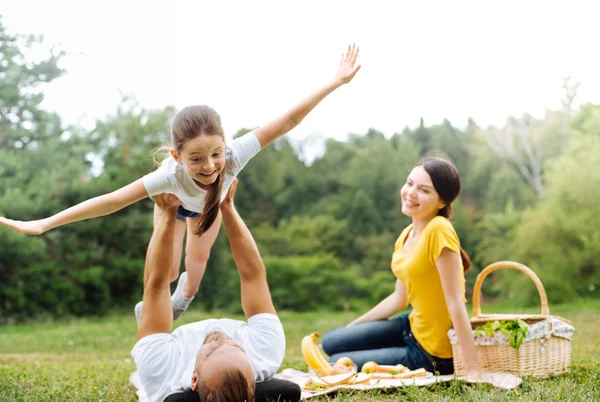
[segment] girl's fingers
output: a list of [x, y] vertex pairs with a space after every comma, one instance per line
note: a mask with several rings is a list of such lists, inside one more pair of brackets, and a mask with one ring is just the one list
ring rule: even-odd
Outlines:
[[9, 226], [16, 229], [17, 228], [15, 224], [16, 222], [10, 219], [4, 218], [0, 218], [0, 223], [5, 224], [3, 225]]
[[360, 49], [357, 45], [353, 53], [352, 58], [352, 64], [354, 65], [357, 59], [359, 53], [359, 49]]
[[348, 63], [349, 64], [354, 65], [356, 62], [358, 55], [359, 51], [359, 47], [354, 43], [351, 45], [349, 45], [346, 53], [342, 53], [341, 61], [340, 64]]

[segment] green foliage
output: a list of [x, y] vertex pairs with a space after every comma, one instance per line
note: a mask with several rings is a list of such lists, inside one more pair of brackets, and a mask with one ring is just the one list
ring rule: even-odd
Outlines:
[[484, 207], [484, 211], [492, 213], [502, 211], [509, 202], [515, 207], [520, 209], [534, 204], [536, 196], [532, 189], [525, 183], [523, 179], [516, 170], [505, 162], [500, 162], [500, 166], [488, 177], [489, 182], [487, 186], [487, 190], [482, 201]]
[[[509, 211], [498, 218], [494, 224], [488, 224], [488, 229], [502, 230], [502, 219], [506, 230], [497, 237], [504, 236], [496, 247], [490, 246], [487, 252], [488, 259], [497, 259], [503, 247], [504, 254], [529, 266], [537, 272], [545, 286], [550, 301], [555, 302], [570, 300], [579, 296], [593, 296], [597, 294], [596, 286], [600, 281], [600, 261], [598, 257], [596, 244], [600, 239], [600, 190], [600, 174], [597, 167], [600, 163], [600, 136], [585, 135], [574, 135], [565, 151], [547, 167], [547, 195], [535, 208], [528, 209], [519, 214]], [[514, 282], [503, 273], [497, 283], [499, 288], [510, 290], [519, 288]], [[532, 291], [526, 293], [526, 299], [537, 299], [536, 293]], [[512, 214], [513, 218], [505, 219]]]
[[339, 220], [327, 215], [317, 216], [295, 216], [288, 220], [281, 220], [275, 229], [265, 223], [262, 224], [252, 231], [262, 253], [268, 255], [288, 256], [293, 255], [312, 255], [325, 252], [334, 254], [340, 258], [345, 258], [345, 253], [354, 243], [354, 238], [349, 231], [348, 222], [344, 220]]
[[326, 307], [336, 309], [343, 309], [350, 299], [357, 296], [355, 281], [359, 274], [358, 266], [345, 266], [337, 259], [330, 255], [314, 255], [316, 256], [292, 257], [265, 257], [264, 261], [267, 268], [269, 282], [274, 303], [277, 308], [299, 311], [312, 311]]
[[0, 150], [20, 150], [24, 151], [39, 146], [39, 142], [54, 135], [60, 128], [60, 120], [56, 115], [43, 111], [38, 107], [44, 98], [38, 87], [59, 77], [65, 72], [58, 67], [58, 61], [63, 56], [63, 52], [57, 49], [53, 49], [46, 59], [34, 62], [27, 58], [23, 50], [28, 50], [42, 42], [42, 37], [12, 35], [6, 31], [0, 18]]
[[570, 125], [572, 131], [581, 135], [590, 136], [600, 136], [600, 105], [589, 103], [582, 104], [579, 111], [573, 118]]
[[[462, 177], [461, 195], [453, 205], [453, 221], [462, 245], [474, 261], [474, 270], [467, 277], [468, 286], [480, 268], [499, 260], [516, 260], [533, 268], [542, 279], [551, 302], [583, 297], [597, 297], [600, 290], [600, 262], [596, 248], [600, 240], [600, 183], [599, 166], [600, 106], [586, 103], [570, 118], [563, 112], [548, 111], [542, 120], [527, 115], [508, 119], [505, 127], [480, 129], [471, 119], [463, 131], [446, 120], [430, 127], [424, 123], [389, 136], [372, 128], [361, 134], [350, 134], [347, 141], [325, 140], [325, 153], [308, 166], [302, 153], [284, 136], [262, 151], [242, 170], [236, 198], [237, 207], [256, 239], [269, 271], [269, 279], [278, 308], [303, 309], [320, 308], [345, 309], [377, 303], [395, 289], [390, 264], [395, 239], [411, 219], [402, 215], [399, 192], [413, 166], [424, 156], [442, 153], [452, 158]], [[0, 216], [22, 220], [41, 219], [98, 195], [111, 192], [138, 179], [153, 169], [152, 153], [160, 145], [165, 144], [173, 106], [158, 110], [145, 110], [131, 97], [125, 96], [112, 114], [87, 131], [79, 127], [63, 127], [59, 116], [41, 109], [41, 86], [65, 73], [58, 67], [62, 52], [53, 50], [42, 61], [32, 62], [26, 58], [27, 51], [42, 39], [9, 35], [0, 23], [0, 167]], [[152, 229], [152, 201], [143, 200], [113, 215], [56, 228], [39, 237], [26, 236], [0, 227], [0, 324], [34, 315], [101, 314], [112, 307], [131, 306], [141, 297], [144, 257]], [[239, 311], [239, 280], [223, 230], [214, 245], [198, 298], [205, 307]], [[535, 288], [524, 275], [501, 271], [484, 284], [485, 295], [533, 305], [540, 299]]]
[[[112, 191], [139, 178], [152, 169], [151, 159], [152, 149], [164, 140], [168, 119], [174, 110], [168, 107], [163, 111], [142, 110], [135, 102], [125, 98], [114, 116], [98, 124], [90, 134], [76, 127], [62, 128], [59, 117], [39, 109], [42, 96], [37, 87], [63, 74], [57, 66], [62, 53], [53, 53], [45, 60], [35, 63], [26, 59], [20, 47], [34, 46], [39, 40], [35, 37], [25, 46], [21, 38], [9, 36], [0, 24], [2, 67], [9, 78], [0, 84], [0, 215], [15, 219], [30, 220], [46, 217], [92, 197]], [[55, 229], [39, 237], [26, 236], [3, 228], [0, 232], [0, 300], [0, 323], [33, 315], [58, 314], [97, 314], [105, 312], [109, 307], [132, 301], [140, 297], [144, 255], [152, 229], [152, 207], [150, 202], [141, 202], [107, 218], [83, 222]], [[91, 161], [104, 163], [105, 169], [97, 173]]]

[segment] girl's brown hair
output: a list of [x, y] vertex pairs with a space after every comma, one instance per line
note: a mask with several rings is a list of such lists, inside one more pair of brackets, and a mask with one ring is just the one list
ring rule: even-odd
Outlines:
[[[220, 117], [216, 111], [210, 107], [205, 105], [195, 105], [186, 107], [180, 110], [172, 120], [170, 137], [172, 146], [176, 153], [180, 155], [186, 142], [201, 135], [218, 135], [225, 139]], [[209, 229], [218, 216], [223, 182], [223, 172], [220, 172], [216, 180], [209, 188], [206, 195], [204, 208], [202, 214], [194, 220], [198, 223], [194, 229], [194, 234], [201, 235]]]
[[[437, 215], [449, 218], [452, 216], [452, 208], [451, 204], [459, 194], [461, 185], [459, 173], [454, 165], [449, 160], [436, 156], [423, 158], [416, 166], [422, 166], [429, 175], [432, 181], [433, 186], [440, 197], [445, 204], [445, 206], [439, 210]], [[462, 248], [460, 253], [465, 274], [471, 268], [472, 264], [468, 254]]]

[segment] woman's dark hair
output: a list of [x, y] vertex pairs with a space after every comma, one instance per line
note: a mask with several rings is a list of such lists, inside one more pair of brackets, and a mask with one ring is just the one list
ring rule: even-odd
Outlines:
[[[197, 105], [183, 108], [174, 117], [171, 124], [171, 143], [175, 151], [180, 154], [186, 142], [201, 135], [218, 135], [225, 139], [220, 117], [216, 111], [208, 106], [204, 105]], [[214, 222], [219, 212], [221, 194], [223, 182], [223, 172], [220, 172], [216, 180], [209, 188], [206, 195], [204, 208], [202, 214], [196, 219], [197, 223], [193, 233], [200, 236], [207, 231]]]
[[[459, 174], [455, 166], [449, 160], [436, 156], [432, 156], [422, 159], [416, 166], [422, 166], [429, 175], [436, 191], [445, 205], [444, 207], [439, 210], [437, 215], [449, 218], [452, 216], [452, 208], [451, 203], [455, 200], [459, 193], [461, 187]], [[471, 268], [472, 264], [468, 255], [461, 247], [461, 257], [465, 274]]]

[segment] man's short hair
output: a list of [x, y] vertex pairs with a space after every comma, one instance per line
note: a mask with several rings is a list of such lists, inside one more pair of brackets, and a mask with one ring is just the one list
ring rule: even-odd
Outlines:
[[199, 375], [198, 390], [201, 402], [254, 402], [255, 384], [253, 379], [250, 384], [242, 371], [236, 368], [231, 368], [224, 371], [220, 383], [210, 389]]

